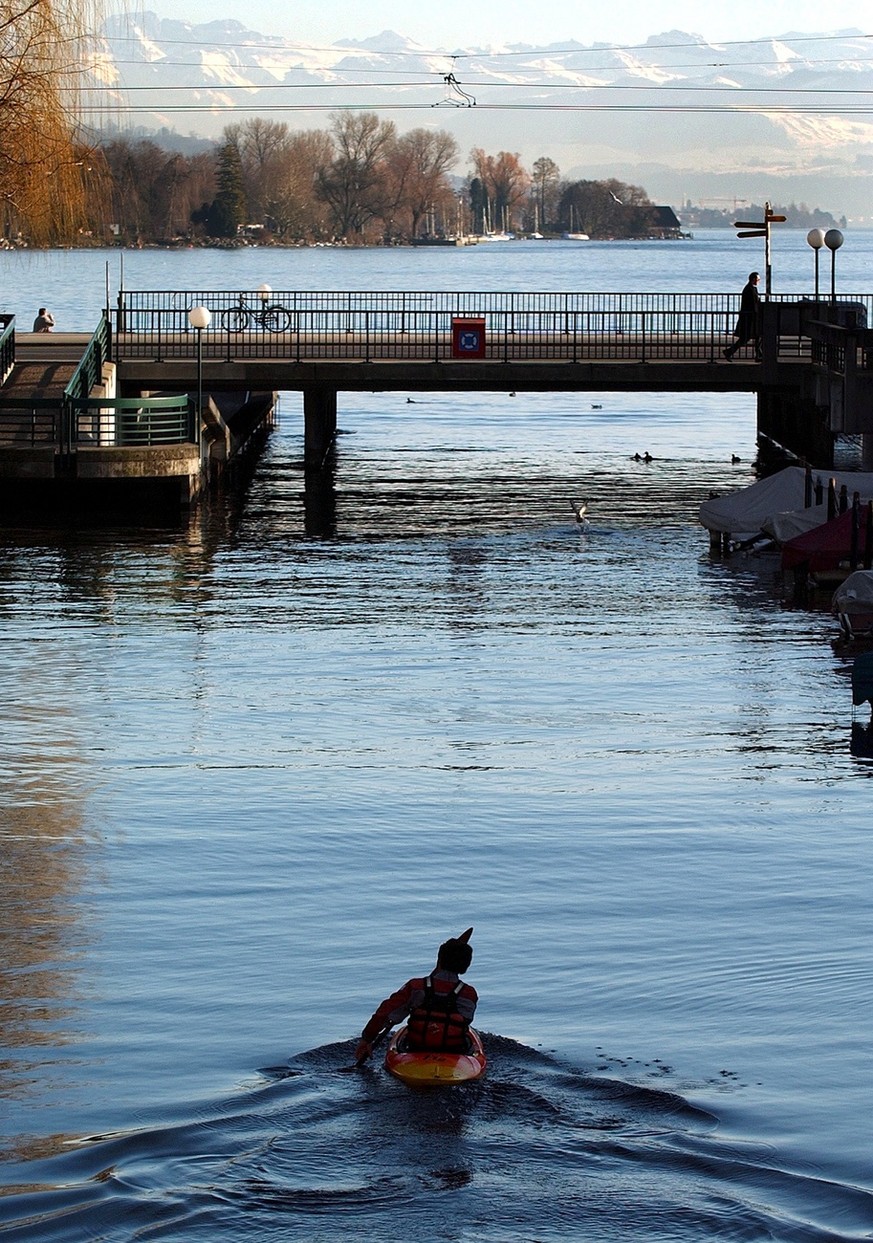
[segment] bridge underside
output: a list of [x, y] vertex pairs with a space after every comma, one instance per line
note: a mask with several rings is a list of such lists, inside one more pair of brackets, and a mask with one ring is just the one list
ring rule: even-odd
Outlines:
[[[203, 359], [202, 379], [205, 391], [304, 391], [319, 387], [335, 391], [405, 391], [656, 392], [755, 392], [761, 386], [761, 367], [740, 362], [716, 364], [704, 361], [604, 362], [505, 362], [499, 361], [297, 362], [274, 359], [221, 361]], [[151, 360], [130, 359], [120, 362], [119, 381], [125, 392], [190, 390], [195, 383], [191, 360]], [[776, 371], [785, 373], [783, 382], [790, 384], [796, 372], [796, 364], [779, 364]]]

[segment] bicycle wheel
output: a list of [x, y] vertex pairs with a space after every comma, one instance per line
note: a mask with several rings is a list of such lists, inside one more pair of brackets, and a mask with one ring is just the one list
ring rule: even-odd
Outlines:
[[250, 321], [250, 313], [246, 308], [235, 307], [222, 313], [222, 323], [224, 328], [231, 333], [237, 333], [245, 331], [249, 327]]
[[265, 329], [271, 332], [285, 332], [290, 328], [291, 322], [291, 315], [283, 306], [275, 305], [270, 307], [265, 311], [263, 320]]

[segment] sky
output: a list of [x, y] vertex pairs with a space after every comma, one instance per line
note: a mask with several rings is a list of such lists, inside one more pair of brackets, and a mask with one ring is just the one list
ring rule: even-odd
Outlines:
[[229, 17], [260, 33], [283, 36], [294, 42], [320, 46], [344, 40], [370, 38], [391, 29], [430, 49], [524, 43], [536, 46], [572, 39], [587, 45], [594, 42], [621, 43], [642, 42], [650, 35], [674, 29], [699, 34], [710, 41], [753, 39], [790, 32], [829, 33], [847, 29], [873, 32], [873, 14], [865, 21], [865, 7], [854, 0], [731, 0], [706, 5], [697, 0], [625, 0], [611, 4], [593, 0], [550, 0], [544, 5], [524, 0], [442, 0], [437, 3], [400, 4], [393, 0], [302, 0], [282, 6], [268, 0], [138, 0], [141, 8], [197, 24]]

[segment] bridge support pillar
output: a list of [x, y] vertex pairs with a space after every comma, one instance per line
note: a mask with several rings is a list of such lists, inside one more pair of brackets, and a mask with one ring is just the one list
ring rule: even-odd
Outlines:
[[304, 391], [304, 464], [306, 470], [321, 470], [334, 444], [337, 427], [337, 390], [327, 386], [319, 385], [306, 387]]
[[818, 408], [812, 398], [801, 389], [763, 388], [758, 392], [757, 409], [758, 446], [762, 457], [778, 456], [782, 450], [823, 468], [833, 466], [835, 436], [829, 429], [827, 413]]

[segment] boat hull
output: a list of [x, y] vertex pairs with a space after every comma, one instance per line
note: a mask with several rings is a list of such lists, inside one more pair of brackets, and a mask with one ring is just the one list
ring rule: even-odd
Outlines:
[[417, 1052], [403, 1051], [401, 1046], [406, 1034], [406, 1027], [395, 1032], [390, 1041], [385, 1058], [385, 1067], [394, 1076], [409, 1086], [416, 1087], [431, 1087], [448, 1086], [478, 1080], [485, 1072], [487, 1063], [481, 1040], [477, 1033], [471, 1029], [469, 1033], [471, 1047], [469, 1052], [461, 1054], [423, 1051]]

